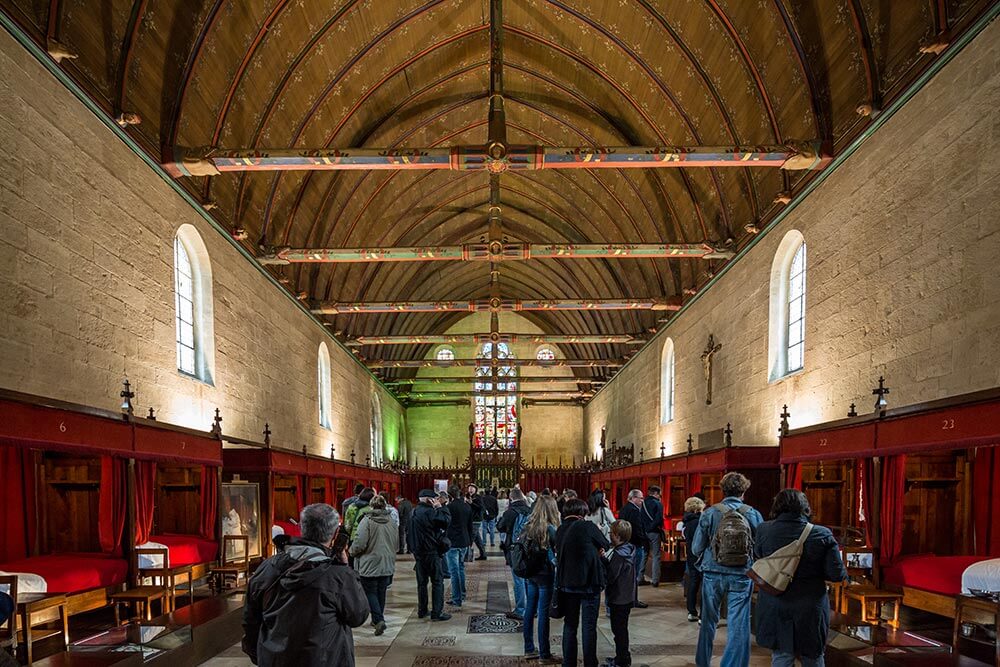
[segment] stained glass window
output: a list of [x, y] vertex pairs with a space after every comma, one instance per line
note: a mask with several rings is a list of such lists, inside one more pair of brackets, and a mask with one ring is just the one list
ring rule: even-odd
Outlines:
[[441, 361], [453, 361], [455, 358], [455, 354], [453, 349], [449, 347], [442, 347], [437, 350], [436, 356], [436, 360]]
[[[512, 393], [488, 394], [495, 389], [491, 369], [488, 365], [476, 368], [476, 374], [479, 379], [474, 385], [474, 391], [483, 393], [474, 398], [474, 444], [477, 449], [515, 449], [517, 445], [517, 418], [516, 395]], [[497, 366], [497, 380], [495, 388], [497, 392], [512, 392], [517, 389], [516, 376], [516, 366]], [[506, 343], [497, 343], [496, 355], [499, 360], [514, 358]], [[493, 354], [493, 343], [489, 342], [483, 345], [477, 357], [481, 359], [491, 359]]]
[[536, 358], [541, 361], [552, 361], [556, 358], [555, 354], [553, 350], [549, 348], [542, 348], [537, 351]]

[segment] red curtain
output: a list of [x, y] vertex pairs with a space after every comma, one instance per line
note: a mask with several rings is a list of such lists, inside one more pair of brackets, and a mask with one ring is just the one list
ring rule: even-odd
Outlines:
[[[335, 488], [335, 481], [331, 478], [324, 478], [324, 502], [332, 506], [336, 507]], [[394, 498], [393, 501], [395, 503]]]
[[101, 456], [101, 481], [99, 495], [99, 506], [98, 531], [101, 548], [105, 553], [116, 554], [120, 551], [125, 518], [126, 502], [126, 483], [123, 462], [110, 456]]
[[156, 467], [156, 463], [151, 461], [136, 461], [135, 466], [135, 545], [142, 545], [149, 541], [153, 529]]
[[206, 539], [215, 539], [218, 509], [218, 468], [214, 466], [204, 466], [202, 470], [200, 487], [201, 513], [200, 536]]
[[872, 499], [871, 488], [873, 461], [869, 459], [856, 459], [854, 469], [855, 506], [857, 510], [856, 519], [864, 531], [866, 546], [871, 547], [873, 543], [871, 512], [871, 503]]
[[298, 510], [301, 511], [306, 505], [306, 487], [309, 482], [308, 477], [300, 475], [295, 477], [297, 481], [296, 492], [296, 501], [298, 506]]
[[35, 478], [33, 456], [32, 452], [15, 446], [0, 446], [0, 527], [0, 563], [27, 557], [31, 554], [35, 538]]
[[692, 496], [696, 493], [700, 492], [702, 484], [701, 479], [701, 473], [690, 473], [688, 480], [689, 487], [688, 492], [689, 496]]
[[977, 448], [973, 478], [973, 497], [976, 499], [974, 509], [976, 556], [1000, 557], [1000, 446]]
[[891, 565], [900, 554], [902, 547], [904, 512], [904, 501], [906, 474], [906, 455], [886, 456], [883, 463], [880, 521], [881, 527], [881, 565]]
[[803, 490], [803, 476], [801, 463], [795, 462], [786, 464], [785, 473], [785, 488], [792, 488], [800, 490]]

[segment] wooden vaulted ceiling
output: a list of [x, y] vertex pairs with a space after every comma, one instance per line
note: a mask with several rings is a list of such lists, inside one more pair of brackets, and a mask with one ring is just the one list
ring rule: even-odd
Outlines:
[[[61, 64], [110, 114], [137, 113], [142, 121], [128, 132], [157, 158], [174, 146], [240, 148], [432, 147], [485, 143], [489, 82], [489, 1], [470, 0], [0, 0], [0, 6], [41, 44], [54, 40], [80, 57]], [[536, 145], [776, 145], [792, 140], [825, 140], [837, 152], [869, 122], [858, 107], [878, 110], [933, 59], [927, 46], [946, 41], [983, 11], [989, 0], [505, 0], [503, 69], [509, 142]], [[484, 172], [442, 171], [236, 173], [182, 179], [224, 227], [247, 231], [244, 243], [309, 247], [403, 246], [476, 242], [486, 235], [489, 180]], [[749, 169], [589, 170], [517, 172], [502, 176], [502, 227], [507, 238], [527, 242], [747, 242], [746, 225], [761, 225], [778, 210], [777, 193], [796, 190], [811, 172]], [[537, 260], [502, 264], [501, 291], [509, 299], [690, 296], [718, 266], [717, 261], [689, 260]], [[480, 262], [271, 266], [291, 291], [316, 301], [387, 301], [486, 298], [489, 294], [489, 264]], [[528, 313], [546, 333], [645, 333], [657, 327], [662, 313], [643, 311]], [[463, 313], [330, 315], [331, 328], [346, 336], [442, 333]], [[636, 348], [615, 344], [564, 345], [567, 358], [620, 358]], [[411, 359], [425, 356], [427, 345], [362, 348], [367, 357]], [[577, 368], [582, 377], [604, 372]]]

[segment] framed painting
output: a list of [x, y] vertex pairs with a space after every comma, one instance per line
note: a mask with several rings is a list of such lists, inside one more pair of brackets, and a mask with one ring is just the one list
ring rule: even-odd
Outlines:
[[[260, 512], [260, 503], [259, 484], [246, 482], [222, 483], [220, 501], [221, 535], [247, 535], [248, 541], [249, 558], [261, 557]], [[232, 556], [242, 556], [242, 554], [228, 554]]]

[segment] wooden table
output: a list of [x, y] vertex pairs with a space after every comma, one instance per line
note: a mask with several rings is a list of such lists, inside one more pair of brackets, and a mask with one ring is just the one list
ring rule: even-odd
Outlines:
[[[963, 612], [967, 610], [976, 610], [993, 616], [995, 625], [1000, 629], [1000, 602], [989, 599], [981, 598], [969, 595], [959, 595], [956, 599], [956, 604], [952, 643], [953, 651], [957, 651], [957, 646], [960, 634], [960, 626], [962, 622]], [[995, 664], [1000, 665], [1000, 633], [994, 638], [995, 656]]]
[[[68, 647], [69, 641], [67, 605], [66, 594], [34, 593], [18, 594], [17, 603], [17, 613], [20, 618], [22, 629], [24, 635], [25, 651], [28, 665], [33, 664], [33, 654], [32, 645], [34, 640], [31, 620], [34, 615], [53, 608], [57, 608], [62, 628], [63, 648]], [[52, 636], [51, 632], [46, 636]]]
[[901, 594], [879, 589], [868, 585], [846, 586], [844, 593], [845, 598], [844, 606], [845, 610], [850, 599], [858, 600], [861, 606], [861, 623], [868, 623], [871, 619], [875, 622], [880, 622], [882, 605], [886, 603], [893, 603], [894, 609], [893, 619], [887, 623], [894, 628], [899, 628], [899, 613], [902, 600]]

